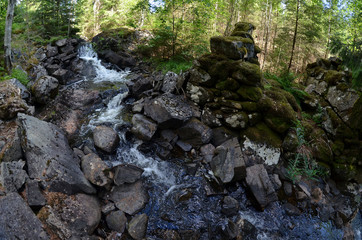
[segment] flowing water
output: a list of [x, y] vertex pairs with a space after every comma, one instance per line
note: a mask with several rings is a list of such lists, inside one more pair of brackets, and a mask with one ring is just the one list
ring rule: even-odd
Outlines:
[[[105, 107], [96, 110], [89, 118], [88, 124], [83, 126], [82, 135], [98, 125], [105, 124], [114, 127], [119, 133], [121, 142], [116, 154], [105, 160], [109, 165], [115, 166], [121, 163], [131, 163], [144, 169], [144, 178], [150, 198], [149, 202], [143, 210], [149, 217], [148, 231], [147, 233], [148, 239], [159, 239], [154, 235], [156, 229], [190, 230], [197, 230], [200, 234], [200, 239], [217, 239], [216, 234], [218, 228], [224, 228], [228, 219], [220, 213], [222, 195], [207, 196], [205, 188], [206, 181], [204, 176], [211, 175], [208, 171], [201, 167], [190, 174], [190, 168], [186, 166], [185, 159], [175, 159], [168, 161], [161, 160], [153, 154], [144, 155], [138, 149], [140, 141], [128, 141], [125, 134], [130, 124], [123, 117], [127, 110], [126, 105], [123, 101], [128, 94], [127, 81], [126, 77], [129, 71], [121, 71], [111, 70], [104, 67], [90, 46], [86, 45], [79, 49], [80, 58], [91, 63], [96, 70], [97, 76], [91, 81], [100, 86], [105, 85], [110, 82], [115, 83], [120, 83], [120, 89], [116, 95], [110, 99]], [[232, 218], [235, 222], [239, 219], [245, 219], [256, 227], [257, 239], [342, 239], [342, 231], [337, 229], [330, 223], [324, 223], [317, 217], [304, 213], [300, 216], [292, 217], [286, 214], [278, 202], [262, 212], [255, 210], [248, 199], [244, 187], [240, 184], [236, 184], [227, 189], [233, 193], [229, 194], [240, 202], [240, 208], [239, 215]], [[255, 240], [255, 236], [249, 238]]]

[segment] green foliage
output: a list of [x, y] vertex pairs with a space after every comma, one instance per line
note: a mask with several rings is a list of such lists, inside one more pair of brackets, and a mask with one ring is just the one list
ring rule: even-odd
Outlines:
[[294, 184], [296, 181], [298, 176], [304, 176], [310, 179], [316, 179], [319, 177], [323, 177], [327, 174], [316, 162], [313, 158], [312, 155], [309, 144], [305, 139], [305, 131], [304, 127], [301, 122], [302, 121], [297, 120], [294, 124], [295, 124], [294, 130], [296, 131], [298, 143], [297, 151], [294, 158], [289, 159], [288, 163], [287, 172], [287, 176]]
[[[11, 79], [16, 78], [18, 80], [26, 87], [29, 82], [29, 80], [27, 75], [24, 71], [14, 68], [16, 69], [13, 69], [10, 75], [6, 75], [1, 78], [2, 81]], [[0, 70], [1, 72], [1, 68]]]
[[163, 73], [167, 73], [169, 71], [175, 72], [175, 73], [179, 74], [181, 71], [184, 72], [190, 68], [192, 67], [192, 62], [188, 61], [184, 58], [181, 56], [176, 56], [168, 60], [153, 60], [152, 62], [156, 67], [156, 69], [162, 71]]
[[269, 72], [264, 73], [264, 77], [267, 79], [272, 79], [276, 81], [281, 84], [282, 88], [286, 91], [291, 93], [295, 98], [298, 103], [299, 103], [308, 95], [305, 91], [298, 89], [294, 83], [293, 83], [296, 77], [291, 73], [286, 71], [284, 71], [278, 76]]

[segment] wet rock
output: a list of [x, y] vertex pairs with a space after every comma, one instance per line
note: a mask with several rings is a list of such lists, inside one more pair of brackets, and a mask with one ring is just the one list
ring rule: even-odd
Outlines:
[[239, 204], [237, 200], [229, 196], [225, 196], [222, 201], [222, 207], [221, 212], [227, 216], [229, 217], [233, 216], [237, 214], [239, 210]]
[[0, 119], [6, 119], [4, 120], [15, 118], [18, 112], [26, 113], [30, 111], [30, 109], [26, 102], [21, 98], [20, 92], [17, 87], [16, 87], [12, 84], [10, 80], [6, 80], [8, 81], [4, 81], [0, 82]]
[[151, 140], [157, 129], [157, 124], [156, 124], [150, 119], [141, 114], [136, 114], [132, 116], [132, 121], [133, 127], [132, 125], [131, 131], [135, 136], [142, 140], [148, 141]]
[[[176, 230], [165, 229], [157, 229], [156, 232], [157, 237], [158, 237], [164, 240], [181, 240], [181, 238], [179, 234]], [[185, 238], [188, 239], [190, 240], [190, 238]], [[183, 237], [182, 239], [184, 239]]]
[[46, 55], [48, 58], [56, 56], [58, 53], [58, 48], [54, 46], [51, 46], [49, 43], [49, 46], [48, 44], [46, 48], [47, 50]]
[[101, 219], [101, 212], [99, 203], [97, 197], [83, 194], [79, 194], [71, 196], [67, 196], [62, 194], [54, 194], [48, 196], [50, 204], [42, 208], [38, 214], [38, 216], [41, 220], [53, 234], [62, 239], [72, 237], [76, 238], [87, 237], [91, 235], [97, 227]]
[[167, 72], [163, 80], [162, 91], [166, 93], [172, 93], [176, 88], [178, 79], [178, 75], [176, 73], [172, 72]]
[[143, 208], [147, 202], [148, 200], [148, 196], [142, 184], [142, 181], [138, 180], [140, 181], [134, 182], [136, 183], [125, 184], [119, 186], [115, 186], [112, 190], [109, 197], [115, 204], [117, 208], [126, 213], [132, 215]]
[[32, 87], [32, 92], [34, 95], [36, 102], [40, 103], [41, 104], [45, 104], [49, 103], [49, 101], [55, 98], [58, 93], [59, 83], [57, 79], [53, 77], [49, 76], [44, 76], [35, 81], [34, 85]]
[[18, 119], [19, 133], [22, 147], [26, 160], [29, 177], [32, 179], [37, 179], [44, 181], [45, 185], [49, 187], [49, 191], [61, 192], [70, 194], [80, 192], [95, 193], [95, 189], [90, 184], [84, 176], [78, 164], [79, 161], [70, 147], [67, 140], [59, 128], [52, 124], [24, 114], [18, 114]]
[[142, 113], [143, 111], [145, 99], [143, 98], [141, 98], [141, 99], [133, 103], [132, 110], [132, 112], [137, 113]]
[[144, 170], [136, 166], [128, 164], [123, 164], [116, 167], [115, 168], [114, 183], [118, 186], [119, 186], [125, 183], [133, 183], [140, 179], [142, 174], [144, 171]]
[[124, 52], [120, 52], [116, 53], [111, 50], [104, 50], [106, 51], [99, 52], [100, 56], [101, 57], [108, 62], [109, 62], [116, 65], [121, 68], [124, 69], [128, 67], [134, 67], [136, 64], [136, 62], [134, 58], [130, 55]]
[[258, 231], [256, 227], [251, 223], [245, 219], [240, 218], [237, 222], [238, 227], [242, 230], [241, 231], [242, 239], [257, 239]]
[[0, 199], [0, 224], [1, 234], [4, 239], [50, 239], [49, 237], [42, 227], [41, 223], [30, 208], [20, 196], [16, 193], [11, 193], [6, 196], [1, 198]]
[[81, 167], [85, 177], [88, 180], [93, 184], [97, 186], [103, 187], [106, 186], [111, 183], [111, 179], [109, 178], [109, 174], [106, 173], [110, 170], [105, 162], [99, 157], [96, 154], [92, 153], [91, 154], [85, 155], [81, 160]]
[[215, 157], [211, 160], [210, 164], [215, 176], [219, 177], [222, 182], [226, 183], [230, 182], [234, 180], [239, 180], [243, 179], [246, 175], [245, 176], [245, 171], [246, 167], [244, 158], [243, 158], [240, 146], [236, 137], [225, 142], [219, 146], [215, 150]]
[[195, 118], [193, 118], [189, 121], [183, 126], [177, 130], [177, 132], [181, 140], [192, 145], [194, 147], [198, 147], [204, 144], [205, 144], [209, 143], [212, 137], [212, 130], [207, 126], [200, 121]]
[[229, 219], [226, 225], [221, 227], [222, 234], [224, 237], [224, 239], [232, 239], [237, 238], [235, 237], [239, 234], [239, 230], [238, 227], [234, 222]]
[[269, 203], [279, 200], [274, 190], [274, 188], [270, 180], [266, 170], [263, 164], [258, 164], [253, 166], [246, 168], [246, 181], [248, 185], [259, 204], [261, 208], [265, 208]]
[[127, 219], [125, 215], [122, 211], [114, 211], [107, 215], [106, 219], [107, 225], [110, 229], [119, 233], [123, 233], [125, 229], [127, 221]]
[[301, 211], [296, 207], [290, 203], [286, 203], [282, 205], [283, 208], [289, 216], [297, 216], [301, 215]]
[[104, 151], [108, 153], [111, 153], [116, 150], [120, 140], [118, 135], [116, 131], [109, 127], [103, 126], [98, 126], [94, 129], [93, 133], [93, 137], [95, 146]]
[[38, 181], [34, 180], [29, 180], [27, 181], [26, 190], [26, 198], [29, 206], [32, 207], [41, 207], [45, 205], [46, 204], [46, 200], [43, 195], [41, 191], [39, 186]]
[[191, 107], [187, 104], [182, 96], [178, 96], [171, 94], [165, 94], [150, 101], [145, 104], [145, 114], [150, 117], [159, 124], [158, 126], [162, 129], [173, 128], [177, 128], [181, 126], [185, 122], [191, 118], [193, 113]]
[[145, 237], [148, 223], [148, 216], [145, 214], [141, 214], [132, 218], [132, 219], [129, 223], [128, 228], [128, 232], [131, 236], [132, 238], [136, 240], [140, 240], [144, 238]]
[[177, 202], [180, 202], [189, 200], [192, 196], [193, 194], [191, 190], [189, 189], [182, 189], [181, 191], [177, 192], [175, 198]]
[[7, 192], [16, 192], [21, 188], [28, 178], [28, 176], [25, 170], [23, 170], [24, 166], [25, 166], [25, 162], [21, 160], [17, 161], [11, 162], [2, 162], [0, 165], [0, 186], [2, 186], [6, 193]]
[[187, 152], [191, 151], [192, 147], [192, 145], [187, 143], [180, 140], [179, 139], [176, 143], [176, 145], [182, 149], [182, 151]]

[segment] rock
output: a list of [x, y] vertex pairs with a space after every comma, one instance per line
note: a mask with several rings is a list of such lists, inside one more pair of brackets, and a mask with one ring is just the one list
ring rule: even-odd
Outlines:
[[237, 94], [241, 97], [242, 100], [248, 101], [257, 102], [262, 98], [263, 94], [261, 88], [252, 86], [243, 85], [237, 90]]
[[[245, 54], [249, 57], [254, 56], [254, 43], [252, 39], [248, 38], [244, 38], [235, 36], [228, 37], [216, 36], [218, 37], [214, 37], [210, 38], [210, 48], [212, 53], [215, 54], [220, 54], [225, 56], [228, 58], [235, 60], [244, 59]], [[251, 52], [247, 51], [250, 50]]]
[[67, 42], [67, 39], [59, 39], [61, 40], [57, 40], [55, 43], [56, 46], [61, 47], [65, 46]]
[[178, 129], [177, 132], [181, 140], [192, 145], [194, 147], [198, 147], [204, 144], [205, 144], [209, 143], [212, 137], [212, 130], [207, 126], [200, 121], [195, 118], [190, 119], [185, 125]]
[[99, 52], [100, 57], [109, 62], [116, 65], [121, 68], [124, 69], [128, 67], [134, 67], [136, 64], [136, 62], [134, 58], [130, 55], [124, 52], [120, 52], [116, 53], [111, 50], [107, 50]]
[[13, 118], [16, 117], [17, 113], [21, 112], [22, 113], [29, 113], [30, 109], [26, 102], [22, 99], [20, 92], [18, 88], [14, 86], [10, 80], [6, 80], [8, 81], [4, 81], [0, 82], [0, 119], [8, 120]]
[[339, 116], [342, 116], [343, 119], [346, 123], [349, 119], [349, 116], [348, 111], [350, 111], [357, 102], [360, 97], [358, 93], [355, 90], [349, 89], [347, 91], [343, 92], [339, 90], [338, 90], [336, 86], [334, 86], [329, 88], [328, 92], [326, 97], [329, 103], [333, 106], [335, 110], [337, 110]]
[[58, 93], [59, 83], [57, 79], [53, 77], [49, 76], [44, 76], [35, 81], [35, 82], [31, 89], [36, 101], [41, 104], [45, 104], [50, 102], [49, 101], [56, 97]]
[[61, 69], [61, 66], [58, 64], [48, 64], [50, 65], [45, 65], [45, 67], [47, 71], [50, 75], [54, 74], [58, 69]]
[[35, 58], [39, 60], [39, 62], [41, 62], [47, 58], [45, 57], [47, 57], [43, 48], [38, 48], [40, 49], [37, 49], [34, 55]]
[[201, 106], [205, 105], [206, 103], [211, 101], [213, 98], [213, 94], [208, 89], [194, 84], [190, 82], [188, 82], [186, 86], [186, 88], [187, 96], [195, 103]]
[[222, 207], [221, 212], [227, 216], [229, 217], [233, 216], [237, 214], [239, 210], [239, 204], [237, 200], [229, 196], [225, 196], [222, 201]]
[[272, 182], [275, 190], [277, 191], [278, 190], [282, 187], [282, 182], [281, 182], [278, 174], [273, 174], [270, 179], [271, 179]]
[[133, 183], [139, 180], [141, 177], [144, 170], [136, 166], [128, 164], [123, 164], [115, 167], [114, 183], [118, 186], [119, 186], [125, 183]]
[[252, 86], [260, 86], [261, 84], [261, 75], [262, 77], [261, 71], [259, 65], [250, 63], [251, 62], [245, 62], [243, 61], [238, 63], [236, 66], [236, 69], [231, 76], [241, 84], [244, 84]]
[[177, 134], [173, 131], [168, 129], [164, 130], [163, 129], [160, 133], [161, 139], [166, 140], [164, 141], [171, 143], [169, 144], [173, 145], [177, 142], [178, 138]]
[[59, 81], [59, 83], [64, 85], [67, 84], [68, 81], [68, 79], [69, 81], [72, 76], [71, 72], [69, 70], [63, 69], [59, 68], [61, 69], [56, 70], [52, 75], [54, 77]]
[[176, 145], [182, 149], [182, 151], [187, 152], [191, 151], [192, 147], [192, 145], [187, 143], [180, 140], [179, 139], [176, 143]]
[[112, 190], [109, 198], [114, 202], [117, 208], [126, 213], [130, 215], [132, 215], [143, 208], [147, 202], [148, 200], [148, 196], [142, 184], [142, 181], [138, 180], [140, 181], [134, 182], [136, 183], [124, 184], [119, 186], [115, 186]]
[[79, 194], [71, 196], [67, 196], [59, 193], [55, 194], [54, 193], [50, 196], [49, 205], [44, 207], [39, 211], [38, 216], [41, 220], [53, 234], [62, 239], [67, 238], [68, 240], [71, 236], [76, 239], [80, 239], [82, 237], [87, 237], [91, 235], [97, 227], [101, 219], [101, 212], [99, 203], [97, 197], [83, 194]]
[[257, 143], [245, 137], [245, 141], [243, 143], [243, 150], [251, 148], [255, 152], [257, 156], [264, 160], [265, 165], [274, 165], [278, 164], [279, 161], [281, 156], [281, 150], [278, 148], [273, 147], [266, 144], [261, 143]]
[[274, 188], [270, 180], [266, 170], [263, 164], [259, 164], [246, 168], [246, 179], [247, 185], [248, 185], [259, 204], [262, 209], [264, 208], [270, 203], [278, 200], [278, 198], [274, 190]]
[[47, 76], [48, 76], [48, 72], [47, 71], [42, 65], [38, 65], [34, 67], [33, 67], [32, 71], [32, 75], [31, 76], [36, 80], [42, 77]]
[[0, 198], [0, 224], [1, 234], [4, 239], [51, 239], [44, 230], [41, 223], [30, 208], [20, 196], [18, 193], [9, 193], [7, 196]]
[[234, 113], [224, 116], [224, 119], [225, 125], [231, 128], [238, 129], [244, 129], [247, 125], [248, 121], [248, 117], [246, 113], [242, 112], [237, 112], [239, 113]]
[[8, 162], [17, 161], [23, 158], [23, 152], [21, 147], [19, 135], [16, 127], [14, 130], [10, 132], [11, 136], [12, 137], [6, 136], [6, 144], [5, 142], [2, 150], [0, 146], [0, 160], [3, 162]]
[[29, 206], [32, 207], [41, 207], [45, 205], [46, 204], [46, 200], [42, 194], [42, 193], [39, 187], [38, 181], [34, 180], [29, 180], [27, 181], [26, 190], [26, 198]]
[[140, 78], [140, 79], [136, 81], [133, 85], [131, 89], [134, 96], [139, 96], [144, 92], [153, 88], [152, 82], [150, 78]]
[[226, 225], [221, 227], [222, 235], [225, 237], [222, 239], [235, 239], [239, 233], [239, 231], [238, 227], [234, 222], [229, 219]]
[[176, 89], [178, 80], [178, 75], [175, 73], [170, 71], [166, 73], [164, 78], [163, 80], [162, 91], [166, 93], [171, 93]]
[[246, 167], [244, 158], [243, 158], [240, 146], [236, 137], [232, 139], [228, 140], [221, 145], [216, 148], [215, 153], [215, 157], [211, 160], [210, 164], [215, 176], [219, 177], [222, 182], [226, 183], [230, 182], [234, 180], [239, 180], [243, 179], [246, 175], [245, 176], [245, 171]]
[[211, 87], [215, 84], [215, 80], [213, 79], [211, 79], [211, 77], [207, 72], [202, 69], [200, 69], [192, 68], [189, 72], [190, 76], [189, 77], [189, 82], [196, 86], [200, 86]]
[[214, 155], [215, 149], [215, 147], [211, 144], [205, 144], [207, 145], [203, 145], [200, 149], [200, 152], [203, 157], [205, 162], [210, 162], [212, 159]]
[[18, 114], [18, 124], [19, 128], [18, 132], [20, 136], [22, 148], [25, 156], [29, 177], [32, 179], [37, 179], [44, 181], [45, 185], [49, 187], [49, 191], [63, 192], [69, 194], [80, 192], [82, 191], [90, 194], [95, 193], [95, 189], [89, 183], [82, 173], [78, 164], [79, 161], [70, 147], [67, 140], [59, 128], [52, 124], [24, 114]]
[[103, 206], [102, 207], [101, 211], [104, 215], [108, 215], [108, 214], [116, 209], [115, 205], [113, 204], [115, 203], [110, 202], [109, 203]]
[[242, 239], [257, 239], [258, 233], [258, 229], [251, 223], [245, 219], [240, 218], [237, 222], [237, 224], [240, 230], [242, 235]]
[[133, 126], [132, 125], [131, 131], [136, 137], [142, 140], [148, 141], [151, 140], [157, 129], [157, 124], [156, 124], [150, 119], [141, 114], [134, 114], [132, 118], [132, 122]]
[[213, 111], [209, 108], [205, 106], [202, 112], [201, 119], [202, 122], [208, 126], [211, 127], [215, 128], [216, 127], [221, 127], [222, 125], [221, 120], [223, 116], [221, 115], [223, 114], [219, 114], [214, 111]]
[[189, 189], [183, 189], [179, 191], [175, 194], [175, 198], [176, 202], [180, 202], [189, 200], [193, 195], [192, 191]]
[[123, 233], [126, 226], [127, 220], [127, 219], [124, 213], [123, 212], [118, 210], [119, 211], [114, 211], [107, 215], [106, 219], [107, 225], [110, 229], [119, 233]]
[[141, 240], [145, 237], [147, 229], [148, 221], [148, 216], [145, 214], [141, 214], [134, 217], [133, 217], [128, 226], [128, 232], [134, 240]]
[[68, 55], [74, 51], [74, 47], [70, 44], [66, 44], [65, 46], [61, 47], [60, 48], [60, 52]]
[[24, 166], [25, 166], [25, 162], [21, 160], [17, 161], [11, 162], [1, 162], [0, 167], [0, 186], [2, 186], [6, 193], [7, 192], [16, 192], [21, 188], [28, 178], [28, 176], [25, 170], [23, 170]]
[[92, 154], [85, 155], [81, 160], [81, 167], [85, 177], [88, 180], [93, 184], [97, 186], [103, 187], [108, 185], [111, 181], [107, 172], [109, 172], [109, 169], [106, 163], [94, 153], [90, 153]]
[[158, 126], [162, 129], [173, 128], [177, 128], [181, 126], [185, 122], [191, 118], [193, 113], [191, 107], [187, 104], [182, 96], [178, 96], [171, 94], [164, 94], [146, 103], [144, 110], [145, 114], [150, 117], [159, 124]]
[[286, 203], [282, 205], [283, 208], [289, 216], [297, 216], [301, 215], [301, 211], [296, 207], [290, 203]]
[[20, 92], [21, 98], [25, 100], [26, 101], [30, 101], [31, 97], [31, 95], [27, 88], [18, 80], [15, 78], [9, 80], [11, 84], [13, 84]]
[[218, 127], [220, 128], [216, 128], [212, 129], [213, 135], [211, 142], [214, 146], [218, 146], [225, 142], [226, 141], [234, 137], [233, 133], [227, 129], [223, 127]]
[[58, 48], [54, 46], [51, 46], [50, 44], [46, 47], [47, 49], [47, 51], [46, 55], [48, 58], [56, 56], [58, 53]]
[[103, 126], [98, 126], [94, 129], [93, 134], [93, 138], [95, 146], [104, 151], [108, 153], [111, 153], [116, 150], [117, 147], [120, 141], [120, 139], [116, 131], [109, 127]]

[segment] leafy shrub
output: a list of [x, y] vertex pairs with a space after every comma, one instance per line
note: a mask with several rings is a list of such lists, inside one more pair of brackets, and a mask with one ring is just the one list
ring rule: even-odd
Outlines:
[[0, 80], [7, 80], [15, 78], [18, 80], [25, 86], [29, 83], [29, 80], [27, 75], [24, 71], [14, 68], [16, 69], [13, 69], [10, 75], [6, 75]]
[[164, 73], [168, 73], [166, 72], [171, 71], [179, 74], [182, 70], [183, 72], [187, 70], [192, 66], [192, 62], [189, 61], [181, 56], [177, 56], [168, 60], [155, 60], [152, 62], [156, 65], [156, 69], [161, 71]]

